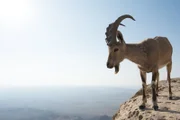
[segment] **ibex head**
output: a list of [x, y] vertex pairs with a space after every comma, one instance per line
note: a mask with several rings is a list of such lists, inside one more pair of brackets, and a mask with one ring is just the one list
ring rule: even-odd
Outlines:
[[[115, 73], [118, 73], [119, 69], [119, 63], [124, 60], [125, 53], [126, 49], [126, 44], [123, 38], [123, 36], [121, 32], [117, 30], [119, 25], [126, 26], [120, 23], [126, 18], [129, 18], [135, 21], [135, 20], [131, 15], [125, 14], [127, 15], [123, 15], [118, 18], [114, 23], [109, 24], [109, 25], [106, 30], [106, 42], [109, 49], [109, 54], [108, 58], [107, 65], [108, 68], [112, 68], [115, 67]], [[118, 42], [117, 40], [116, 38], [118, 38]]]

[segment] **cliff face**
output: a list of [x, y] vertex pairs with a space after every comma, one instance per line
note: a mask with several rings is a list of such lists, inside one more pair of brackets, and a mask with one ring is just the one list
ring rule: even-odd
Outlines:
[[151, 90], [151, 86], [150, 83], [147, 87], [147, 92], [146, 90], [147, 97], [147, 101], [145, 110], [141, 110], [140, 111], [139, 106], [142, 102], [142, 89], [139, 90], [134, 96], [124, 103], [120, 105], [120, 108], [117, 113], [113, 116], [113, 120], [180, 120], [180, 78], [175, 78], [170, 81], [172, 81], [171, 84], [172, 88], [173, 96], [172, 100], [169, 100], [168, 95], [169, 95], [168, 90], [168, 84], [167, 80], [163, 80], [159, 82], [159, 94], [158, 98], [157, 96], [159, 109], [156, 111], [153, 110], [152, 106], [152, 102], [151, 98], [152, 98]]

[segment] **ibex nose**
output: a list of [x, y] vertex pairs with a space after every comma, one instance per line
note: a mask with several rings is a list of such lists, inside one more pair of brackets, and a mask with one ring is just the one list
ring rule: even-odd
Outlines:
[[107, 68], [113, 68], [113, 65], [112, 67], [108, 61], [107, 63]]
[[107, 68], [109, 66], [109, 62], [107, 62]]

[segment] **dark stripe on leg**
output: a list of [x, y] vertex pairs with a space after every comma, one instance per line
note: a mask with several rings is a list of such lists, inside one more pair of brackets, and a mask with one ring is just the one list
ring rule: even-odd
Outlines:
[[142, 83], [143, 91], [142, 89], [143, 93], [143, 102], [145, 105], [146, 100], [147, 102], [146, 97], [146, 73], [141, 71], [141, 75]]
[[156, 90], [156, 94], [158, 97], [158, 89], [159, 77], [159, 72], [157, 72], [157, 79]]
[[156, 88], [155, 82], [157, 75], [156, 71], [154, 74], [153, 72], [152, 81], [152, 85], [151, 83], [152, 91], [152, 99], [154, 103], [156, 100], [156, 92], [155, 88]]
[[172, 94], [171, 87], [171, 79], [169, 74], [168, 73], [168, 77], [169, 89], [169, 94]]
[[167, 77], [169, 88], [169, 99], [172, 99], [172, 95], [171, 86], [171, 79], [170, 75], [172, 67], [172, 62], [168, 64], [167, 67]]
[[147, 102], [146, 93], [146, 72], [140, 71], [140, 74], [142, 82], [142, 93], [143, 91], [142, 99], [142, 103], [139, 107], [140, 109], [144, 109], [145, 107], [145, 103]]
[[156, 89], [156, 82], [155, 84], [157, 77], [157, 72], [153, 72], [152, 75], [152, 81], [151, 85], [152, 89], [152, 99], [154, 111], [155, 110], [159, 109], [158, 108], [157, 102]]

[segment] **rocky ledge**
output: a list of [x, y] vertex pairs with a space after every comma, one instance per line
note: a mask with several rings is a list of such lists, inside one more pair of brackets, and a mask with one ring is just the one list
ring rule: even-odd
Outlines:
[[155, 112], [152, 107], [152, 103], [151, 84], [147, 85], [147, 90], [146, 92], [147, 96], [147, 100], [146, 107], [144, 110], [140, 110], [139, 107], [139, 106], [142, 102], [142, 89], [141, 89], [131, 98], [127, 101], [120, 105], [120, 109], [117, 112], [113, 117], [113, 120], [180, 120], [180, 78], [174, 78], [170, 81], [172, 81], [171, 85], [172, 87], [173, 96], [172, 100], [169, 100], [168, 94], [169, 96], [168, 89], [168, 84], [167, 80], [161, 80], [159, 83], [159, 94], [157, 98], [158, 99], [158, 103], [159, 109], [156, 111]]

